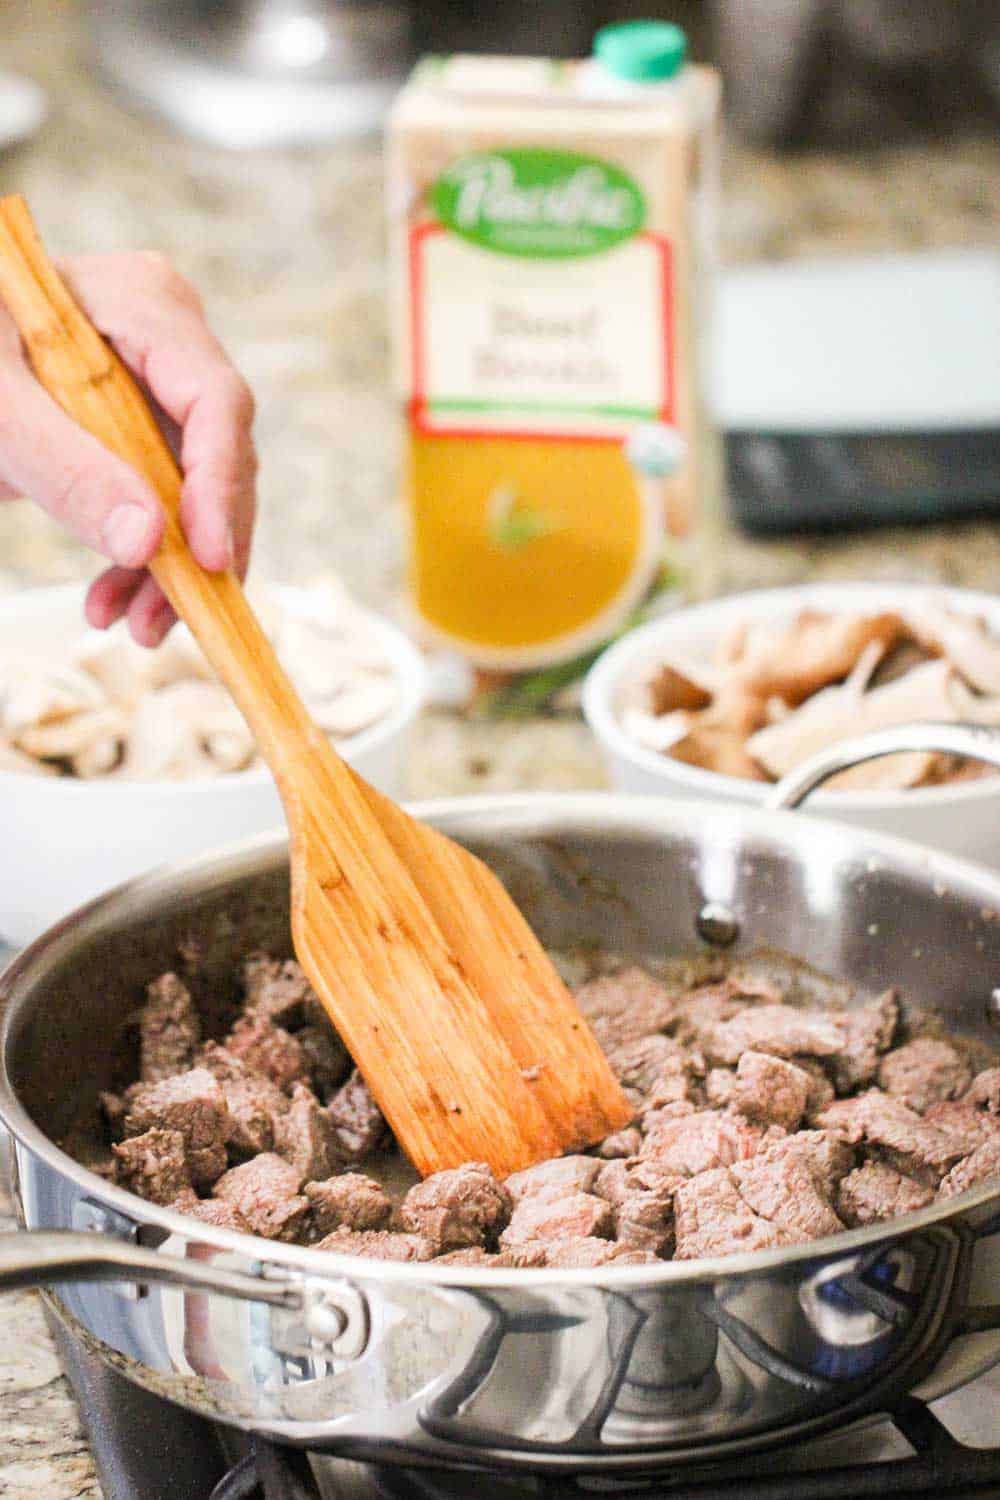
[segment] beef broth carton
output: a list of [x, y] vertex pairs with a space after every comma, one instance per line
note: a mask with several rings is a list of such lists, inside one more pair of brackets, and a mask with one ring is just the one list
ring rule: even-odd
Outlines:
[[711, 504], [716, 464], [701, 394], [715, 204], [719, 81], [714, 70], [685, 64], [683, 32], [662, 22], [605, 27], [587, 61], [460, 56], [421, 62], [397, 100], [390, 122], [388, 199], [391, 236], [394, 376], [405, 424], [406, 491], [410, 520], [410, 598], [427, 639], [450, 644], [481, 668], [514, 673], [564, 662], [592, 650], [633, 619], [662, 576], [665, 537], [692, 537]]

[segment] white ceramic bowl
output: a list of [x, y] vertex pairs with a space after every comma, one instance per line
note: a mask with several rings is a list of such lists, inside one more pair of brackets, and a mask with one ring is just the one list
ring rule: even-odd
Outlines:
[[[760, 806], [766, 802], [771, 786], [694, 767], [641, 747], [622, 730], [619, 714], [621, 688], [665, 649], [708, 660], [721, 634], [742, 620], [788, 620], [804, 608], [844, 612], [872, 612], [918, 605], [932, 593], [953, 610], [983, 616], [1000, 635], [1000, 598], [989, 594], [924, 584], [879, 583], [815, 584], [735, 595], [679, 610], [630, 632], [601, 656], [587, 677], [583, 698], [585, 716], [600, 745], [615, 790], [643, 794], [675, 794]], [[807, 806], [821, 815], [907, 837], [944, 851], [1000, 866], [1000, 776], [957, 784], [900, 791], [815, 792]]]
[[[15, 946], [28, 942], [67, 912], [107, 888], [156, 865], [194, 855], [221, 844], [275, 828], [284, 821], [280, 801], [269, 771], [260, 766], [205, 781], [118, 782], [0, 773], [0, 937]], [[374, 615], [371, 628], [399, 677], [399, 701], [389, 714], [341, 745], [345, 759], [374, 785], [395, 798], [401, 795], [408, 738], [426, 693], [423, 658], [401, 631]], [[0, 599], [0, 653], [31, 641], [31, 649], [65, 660], [69, 647], [84, 632], [83, 590], [73, 585], [25, 591]], [[270, 594], [291, 609], [305, 609], [308, 594], [303, 590], [274, 587]]]

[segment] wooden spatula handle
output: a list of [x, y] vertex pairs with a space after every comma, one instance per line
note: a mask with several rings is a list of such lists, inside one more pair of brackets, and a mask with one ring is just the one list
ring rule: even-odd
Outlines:
[[233, 573], [210, 574], [197, 563], [187, 544], [180, 522], [181, 475], [171, 450], [134, 379], [74, 300], [42, 247], [29, 210], [21, 196], [0, 198], [0, 296], [18, 327], [37, 378], [68, 415], [148, 480], [162, 502], [166, 518], [165, 535], [150, 568], [181, 619], [185, 621], [242, 711], [279, 782], [288, 756], [301, 756], [303, 744], [314, 742], [319, 735], [277, 658]]

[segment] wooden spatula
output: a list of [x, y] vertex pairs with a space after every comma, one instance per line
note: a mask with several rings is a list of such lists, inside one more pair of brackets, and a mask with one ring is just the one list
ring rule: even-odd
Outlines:
[[280, 789], [291, 837], [292, 925], [296, 953], [400, 1143], [423, 1175], [468, 1160], [486, 1161], [501, 1177], [547, 1156], [587, 1146], [627, 1124], [632, 1113], [600, 1049], [540, 944], [498, 880], [479, 860], [375, 791], [340, 760], [299, 701], [233, 574], [208, 574], [193, 560], [179, 523], [180, 472], [148, 405], [129, 373], [75, 302], [43, 250], [23, 198], [0, 199], [0, 296], [17, 324], [37, 378], [68, 414], [151, 482], [167, 514], [165, 537], [151, 570], [245, 716]]

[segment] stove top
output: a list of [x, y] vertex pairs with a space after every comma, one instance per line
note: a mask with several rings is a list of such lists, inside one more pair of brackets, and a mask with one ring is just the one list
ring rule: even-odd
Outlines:
[[384, 1467], [301, 1453], [227, 1429], [186, 1412], [137, 1387], [87, 1353], [53, 1319], [52, 1330], [90, 1440], [106, 1500], [474, 1500], [488, 1492], [491, 1500], [581, 1500], [617, 1495], [626, 1500], [867, 1500], [891, 1490], [895, 1500], [919, 1496], [1000, 1500], [1000, 1370], [930, 1406], [910, 1397], [891, 1418], [784, 1450], [643, 1478], [554, 1478]]

